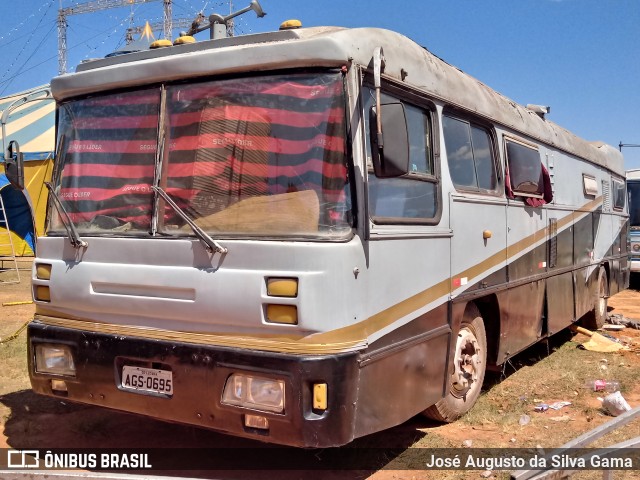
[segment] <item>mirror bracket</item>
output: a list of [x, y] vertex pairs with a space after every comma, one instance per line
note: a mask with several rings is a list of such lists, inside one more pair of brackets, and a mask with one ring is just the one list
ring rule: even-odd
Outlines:
[[24, 154], [20, 150], [18, 142], [14, 140], [11, 140], [5, 152], [5, 173], [11, 185], [20, 190], [24, 190]]
[[382, 122], [381, 99], [381, 75], [384, 70], [386, 63], [382, 47], [380, 46], [374, 49], [373, 57], [374, 79], [374, 84], [376, 95], [376, 132], [378, 149], [383, 151], [384, 145], [382, 131]]

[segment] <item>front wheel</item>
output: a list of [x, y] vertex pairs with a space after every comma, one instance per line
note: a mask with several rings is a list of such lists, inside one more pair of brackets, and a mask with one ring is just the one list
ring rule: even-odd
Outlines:
[[428, 417], [438, 421], [447, 422], [455, 421], [471, 409], [480, 394], [486, 370], [487, 346], [486, 334], [483, 320], [476, 306], [470, 305], [464, 315], [456, 341], [455, 351], [453, 360], [454, 368], [449, 378], [449, 387], [445, 397], [422, 413]]

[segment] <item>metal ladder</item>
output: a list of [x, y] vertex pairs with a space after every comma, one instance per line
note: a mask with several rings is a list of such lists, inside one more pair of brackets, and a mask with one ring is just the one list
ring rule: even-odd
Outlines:
[[[4, 202], [0, 194], [0, 225], [7, 229], [4, 231], [0, 231], [0, 249], [6, 247], [10, 247], [11, 255], [7, 256], [0, 256], [0, 284], [7, 284], [20, 283], [20, 274], [14, 248], [11, 232], [7, 218]], [[4, 267], [7, 262], [10, 264], [9, 268]], [[5, 280], [3, 277], [8, 274], [9, 279]], [[9, 273], [11, 272], [15, 272], [15, 277]]]

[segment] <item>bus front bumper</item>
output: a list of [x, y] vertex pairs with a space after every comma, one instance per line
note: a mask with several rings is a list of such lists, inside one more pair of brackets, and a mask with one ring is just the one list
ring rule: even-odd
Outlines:
[[[29, 369], [32, 387], [36, 393], [143, 415], [167, 421], [193, 425], [266, 442], [303, 447], [326, 447], [343, 445], [354, 439], [355, 410], [359, 370], [356, 352], [327, 355], [292, 355], [235, 348], [164, 341], [77, 330], [43, 324], [36, 319], [28, 326]], [[263, 380], [262, 389], [275, 384], [284, 385], [282, 411], [272, 406], [232, 404], [222, 395], [226, 384], [231, 398], [236, 394], [244, 398], [258, 392], [251, 392], [251, 385], [237, 380], [250, 377]], [[171, 382], [170, 393], [131, 388], [131, 379], [124, 380], [124, 375], [133, 371], [162, 377], [161, 387]], [[76, 372], [56, 371], [59, 352], [69, 352]], [[36, 360], [36, 351], [41, 358], [45, 349], [55, 373], [49, 373], [49, 364], [40, 359], [40, 365]], [[268, 392], [265, 397], [281, 398]], [[140, 376], [141, 383], [149, 379]], [[323, 405], [323, 390], [327, 401]]]

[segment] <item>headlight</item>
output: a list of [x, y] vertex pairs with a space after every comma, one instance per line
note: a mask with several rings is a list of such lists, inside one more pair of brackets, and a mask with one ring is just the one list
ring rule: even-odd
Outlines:
[[35, 350], [36, 371], [39, 373], [44, 373], [71, 376], [75, 376], [76, 370], [70, 348], [64, 345], [36, 345]]
[[635, 253], [636, 252], [640, 251], [640, 244], [635, 243], [632, 245], [632, 249]]
[[225, 385], [222, 399], [222, 403], [232, 405], [240, 406], [257, 410], [280, 413], [284, 412], [285, 385], [283, 380], [278, 380], [244, 374], [232, 374], [227, 380]]

